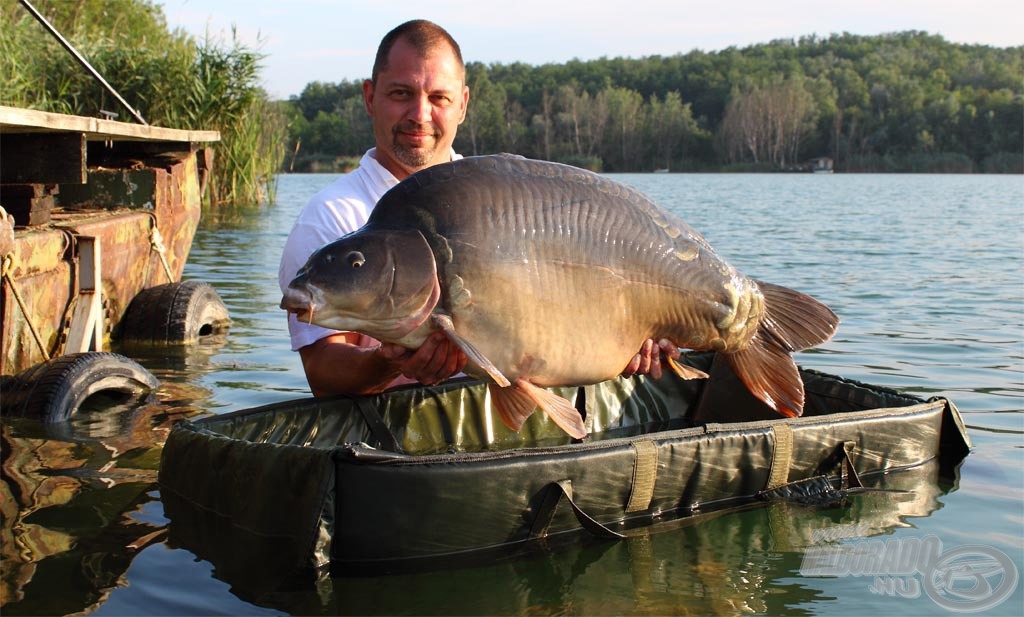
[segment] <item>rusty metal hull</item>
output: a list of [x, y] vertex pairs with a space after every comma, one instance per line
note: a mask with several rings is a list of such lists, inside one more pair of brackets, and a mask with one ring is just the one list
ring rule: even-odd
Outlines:
[[[28, 215], [9, 237], [11, 221], [0, 219], [0, 227], [8, 225], [6, 245], [0, 251], [3, 266], [2, 289], [0, 293], [0, 374], [10, 375], [64, 353], [69, 323], [79, 292], [81, 238], [94, 238], [101, 250], [100, 287], [106, 336], [116, 328], [135, 295], [145, 288], [180, 280], [201, 214], [203, 184], [213, 153], [190, 142], [157, 141], [152, 143], [133, 135], [130, 141], [96, 141], [88, 143], [85, 182], [48, 183], [45, 177], [31, 177], [29, 172], [20, 173], [15, 182], [45, 187], [45, 224], [30, 224]], [[25, 205], [26, 213], [32, 211], [31, 221], [38, 221], [42, 198]], [[5, 156], [4, 173], [9, 178], [17, 164], [12, 156]], [[0, 205], [11, 211], [10, 200], [0, 194]], [[0, 122], [5, 137], [16, 128]], [[5, 181], [3, 193], [15, 184]]]

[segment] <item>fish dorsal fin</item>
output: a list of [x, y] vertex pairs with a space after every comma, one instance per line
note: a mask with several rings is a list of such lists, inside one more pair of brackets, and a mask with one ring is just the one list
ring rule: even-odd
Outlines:
[[454, 324], [450, 316], [435, 312], [431, 317], [433, 324], [445, 333], [466, 355], [470, 360], [478, 366], [499, 385], [506, 388], [512, 384], [496, 366], [455, 330]]
[[826, 342], [834, 335], [840, 321], [837, 315], [823, 303], [803, 293], [784, 287], [760, 281], [756, 281], [765, 298], [767, 314], [760, 326], [770, 337], [774, 338], [785, 348], [792, 352], [809, 348]]

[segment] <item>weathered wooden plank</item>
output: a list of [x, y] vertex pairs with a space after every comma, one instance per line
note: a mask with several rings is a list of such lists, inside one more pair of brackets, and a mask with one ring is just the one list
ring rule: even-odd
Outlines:
[[54, 195], [59, 192], [59, 186], [55, 185], [35, 184], [8, 184], [0, 187], [0, 201], [8, 213], [13, 217], [17, 226], [28, 226], [41, 225], [51, 222], [51, 212], [55, 204]]
[[[73, 236], [93, 236], [102, 247], [102, 306], [105, 325], [119, 324], [132, 299], [144, 288], [180, 279], [201, 212], [200, 179], [210, 166], [211, 154], [202, 144], [220, 140], [216, 131], [182, 131], [55, 114], [0, 106], [0, 145], [11, 145], [13, 135], [29, 135], [37, 142], [41, 136], [71, 132], [80, 147], [83, 134], [86, 142], [86, 183], [62, 182], [51, 175], [38, 183], [2, 183], [0, 191], [0, 252], [11, 275], [0, 289], [0, 375], [16, 374], [63, 350], [68, 334], [64, 325], [77, 287], [76, 258], [70, 250]], [[3, 213], [9, 201], [23, 203], [27, 217], [42, 215], [52, 205], [54, 213], [49, 225], [31, 225], [14, 229]], [[15, 159], [5, 151], [0, 166], [6, 174]], [[162, 253], [156, 251], [152, 242], [158, 230], [163, 238]], [[24, 305], [14, 300], [14, 289], [18, 289]], [[61, 159], [64, 155], [50, 152], [50, 158]], [[92, 340], [100, 337], [93, 329]]]
[[180, 142], [215, 142], [221, 139], [218, 131], [181, 130], [86, 117], [60, 114], [4, 106], [0, 106], [0, 133], [4, 133], [4, 140], [7, 133], [40, 132], [76, 132], [85, 133], [88, 141], [111, 141], [134, 140]]
[[86, 162], [87, 152], [85, 135], [81, 133], [38, 133], [34, 134], [14, 133], [5, 133], [0, 139], [0, 160], [4, 161], [0, 167], [0, 184], [29, 184], [36, 183], [59, 184], [80, 184], [87, 181]]

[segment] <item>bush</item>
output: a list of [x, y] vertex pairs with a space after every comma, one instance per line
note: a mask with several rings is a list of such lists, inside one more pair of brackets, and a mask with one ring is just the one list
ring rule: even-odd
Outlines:
[[981, 170], [985, 173], [1016, 174], [1024, 174], [1024, 153], [1018, 152], [1000, 152], [989, 156], [984, 159], [981, 164]]
[[602, 171], [603, 167], [603, 163], [600, 157], [595, 156], [577, 155], [566, 155], [561, 157], [557, 157], [557, 162], [563, 163], [598, 173]]
[[909, 153], [907, 154], [863, 155], [850, 157], [842, 166], [840, 171], [859, 173], [972, 173], [976, 170], [974, 163], [967, 155], [960, 153]]

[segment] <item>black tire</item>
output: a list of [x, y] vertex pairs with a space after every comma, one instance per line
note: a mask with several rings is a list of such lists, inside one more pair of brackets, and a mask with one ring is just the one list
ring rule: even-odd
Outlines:
[[37, 419], [47, 423], [65, 422], [93, 395], [101, 393], [112, 393], [127, 397], [140, 399], [159, 386], [159, 380], [136, 362], [122, 355], [106, 352], [86, 352], [62, 356], [31, 368], [16, 377], [3, 382], [2, 405], [4, 413]]
[[230, 325], [230, 318], [227, 309], [216, 290], [209, 284], [197, 281], [184, 281], [154, 287], [143, 290], [133, 299], [122, 321], [119, 336], [120, 342], [127, 345], [192, 345], [204, 337], [226, 333]]

